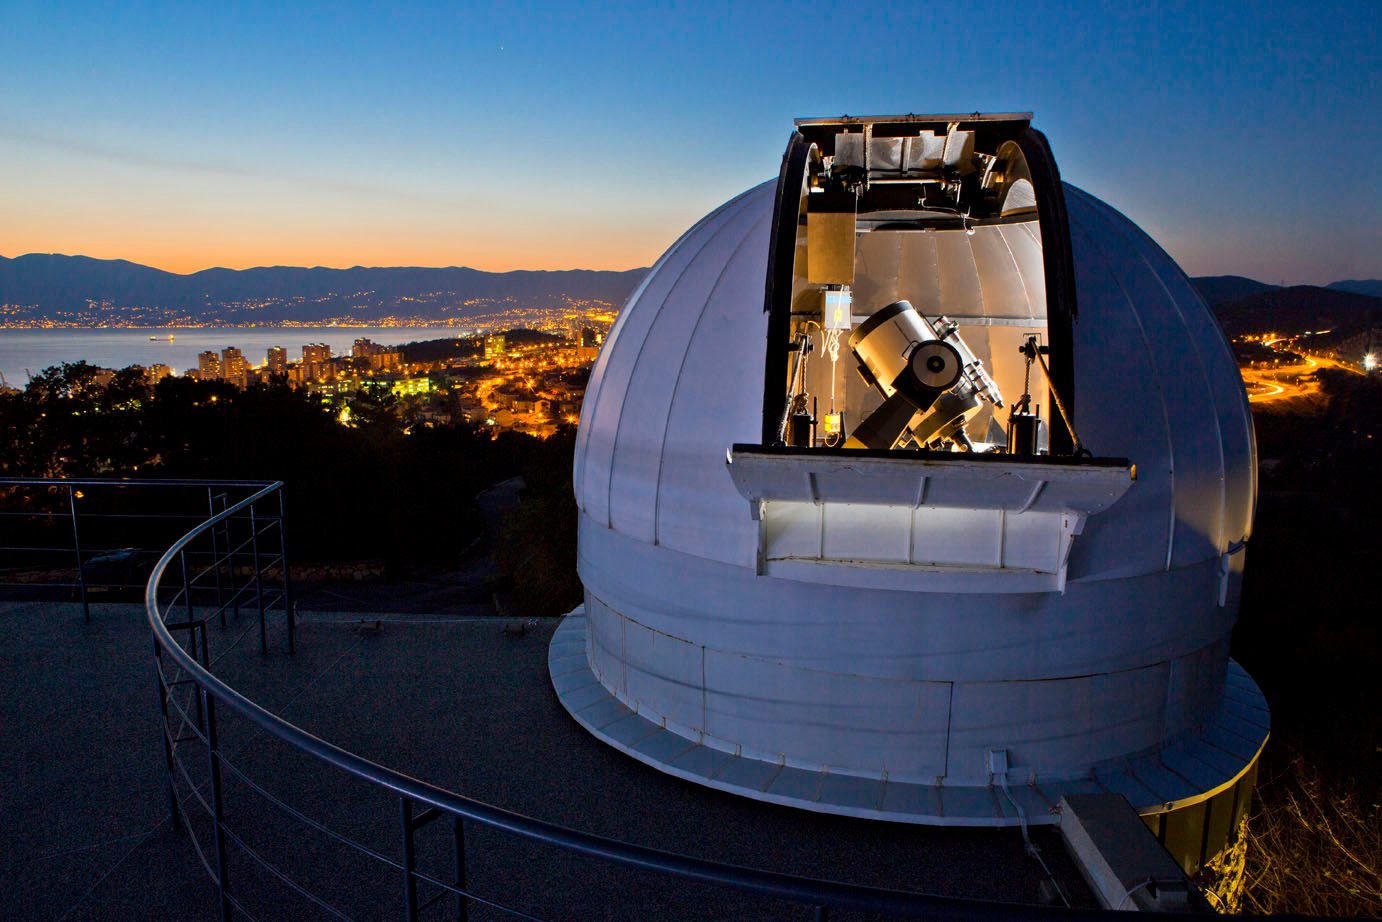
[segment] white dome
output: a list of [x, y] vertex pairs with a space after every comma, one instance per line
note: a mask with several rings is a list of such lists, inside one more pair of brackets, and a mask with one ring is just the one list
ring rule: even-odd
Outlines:
[[[623, 308], [592, 373], [581, 415], [575, 470], [577, 501], [586, 518], [631, 537], [713, 560], [742, 565], [756, 550], [756, 530], [722, 464], [727, 447], [760, 439], [766, 317], [761, 308], [775, 182], [767, 182], [726, 203], [692, 228], [663, 255]], [[1074, 542], [1071, 579], [1095, 579], [1151, 573], [1203, 563], [1241, 545], [1250, 533], [1256, 485], [1254, 443], [1247, 399], [1227, 342], [1207, 307], [1173, 260], [1131, 221], [1091, 195], [1067, 184], [1066, 195], [1077, 281], [1075, 426], [1087, 446], [1100, 455], [1127, 457], [1137, 465], [1137, 485], [1110, 514], [1091, 518], [1086, 530], [1102, 537]], [[954, 235], [973, 250], [971, 267], [986, 259], [972, 236]], [[1130, 413], [1129, 407], [1151, 407], [1153, 414]]]
[[[1073, 324], [1074, 428], [1094, 455], [1129, 459], [1137, 481], [1109, 508], [1064, 527], [1068, 562], [1055, 583], [960, 570], [837, 560], [764, 568], [762, 523], [726, 469], [730, 446], [763, 441], [766, 314], [764, 300], [777, 182], [767, 182], [722, 205], [670, 247], [622, 309], [592, 373], [581, 416], [574, 472], [580, 519], [579, 572], [587, 590], [581, 663], [604, 694], [645, 724], [727, 760], [780, 767], [773, 782], [678, 769], [675, 756], [649, 753], [573, 712], [602, 736], [649, 763], [700, 782], [772, 800], [866, 815], [895, 816], [882, 802], [857, 808], [790, 789], [825, 777], [862, 779], [947, 793], [949, 809], [915, 808], [907, 818], [925, 822], [1009, 822], [987, 793], [965, 807], [963, 796], [993, 783], [990, 750], [1005, 750], [1015, 778], [1059, 786], [1098, 776], [1142, 807], [1204, 797], [1241, 775], [1247, 761], [1216, 767], [1187, 787], [1129, 780], [1129, 758], [1165, 759], [1215, 730], [1226, 709], [1261, 705], [1260, 692], [1227, 658], [1243, 550], [1253, 516], [1255, 458], [1248, 405], [1227, 344], [1208, 310], [1174, 262], [1129, 220], [1085, 192], [1064, 186], [1079, 312]], [[947, 253], [933, 274], [938, 292], [965, 285], [1019, 314], [1045, 302], [1039, 275], [1040, 241], [1009, 225], [931, 237]], [[887, 518], [893, 511], [845, 504], [827, 514]], [[1008, 512], [1005, 528], [1031, 520]]]

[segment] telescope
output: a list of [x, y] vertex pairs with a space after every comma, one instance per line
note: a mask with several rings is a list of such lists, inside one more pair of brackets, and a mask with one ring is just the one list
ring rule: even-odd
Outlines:
[[986, 401], [1001, 409], [1003, 405], [1001, 392], [960, 335], [956, 324], [940, 315], [934, 324], [916, 310], [909, 301], [899, 299], [870, 315], [851, 335], [848, 343], [858, 362], [863, 379], [883, 396], [885, 401], [856, 427], [845, 443], [846, 448], [892, 449], [910, 441], [920, 447], [951, 440], [967, 450], [974, 448], [965, 428]]

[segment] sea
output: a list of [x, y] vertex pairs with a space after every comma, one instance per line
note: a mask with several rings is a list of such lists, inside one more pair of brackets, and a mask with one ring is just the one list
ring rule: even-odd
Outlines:
[[439, 328], [401, 327], [335, 327], [253, 328], [64, 329], [0, 329], [0, 372], [11, 386], [23, 388], [29, 374], [36, 374], [45, 368], [67, 362], [85, 361], [96, 366], [118, 369], [134, 364], [148, 367], [157, 362], [170, 366], [178, 375], [197, 365], [197, 354], [209, 350], [219, 353], [227, 347], [238, 347], [252, 365], [263, 364], [269, 347], [285, 347], [290, 361], [299, 361], [303, 344], [324, 343], [332, 347], [332, 355], [348, 355], [356, 338], [367, 338], [384, 346], [464, 335], [473, 331]]

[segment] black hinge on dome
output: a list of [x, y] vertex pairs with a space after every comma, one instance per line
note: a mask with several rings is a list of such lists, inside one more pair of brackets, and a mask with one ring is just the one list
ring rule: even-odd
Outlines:
[[[1036, 196], [1043, 254], [1052, 388], [1065, 399], [1065, 412], [1073, 416], [1076, 411], [1073, 351], [1073, 326], [1077, 316], [1076, 285], [1068, 217], [1060, 174], [1048, 142], [1043, 133], [1029, 126], [1016, 141], [1026, 159]], [[1074, 450], [1075, 438], [1068, 425], [1051, 427], [1052, 454], [1068, 454]]]
[[801, 192], [804, 187], [807, 161], [810, 145], [799, 132], [793, 131], [783, 157], [776, 192], [765, 285], [764, 311], [768, 316], [763, 401], [762, 444], [770, 444], [776, 439], [776, 422], [782, 415], [786, 399], [780, 384], [787, 372], [793, 272]]

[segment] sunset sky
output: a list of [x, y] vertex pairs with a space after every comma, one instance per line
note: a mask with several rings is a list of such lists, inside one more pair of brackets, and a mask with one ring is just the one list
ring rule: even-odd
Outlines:
[[1050, 140], [1065, 178], [1110, 202], [1143, 226], [1193, 275], [1231, 273], [1293, 284], [1382, 276], [1382, 71], [1377, 50], [1382, 10], [1378, 3], [1128, 3], [1079, 3], [623, 4], [335, 4], [285, 11], [280, 4], [74, 4], [4, 0], [0, 58], [0, 256], [56, 252], [132, 260], [183, 273], [215, 265], [467, 265], [479, 268], [626, 268], [650, 264], [689, 224], [730, 196], [775, 174], [794, 116], [1029, 109]]

